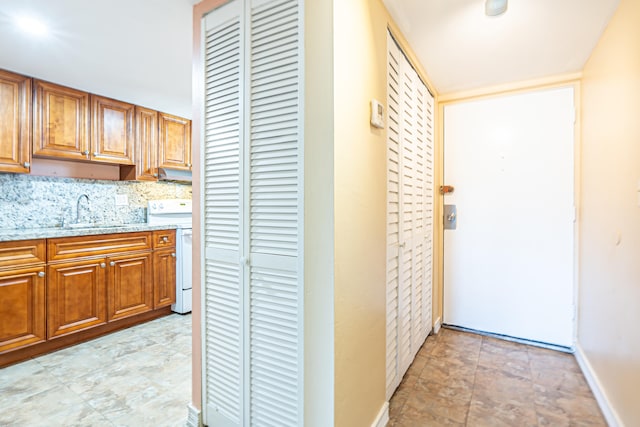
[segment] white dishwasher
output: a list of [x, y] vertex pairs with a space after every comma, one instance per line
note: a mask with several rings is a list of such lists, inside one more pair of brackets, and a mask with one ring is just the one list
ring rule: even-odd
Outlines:
[[171, 306], [173, 311], [182, 314], [191, 312], [192, 308], [192, 201], [188, 199], [164, 199], [160, 200], [152, 200], [148, 202], [148, 210], [147, 221], [149, 225], [164, 225], [176, 227], [176, 303]]

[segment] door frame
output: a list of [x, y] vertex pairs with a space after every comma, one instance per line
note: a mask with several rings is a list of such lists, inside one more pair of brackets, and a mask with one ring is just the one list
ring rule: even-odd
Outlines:
[[[579, 314], [579, 229], [581, 214], [580, 210], [581, 202], [581, 80], [582, 73], [573, 73], [564, 75], [497, 86], [474, 90], [441, 95], [437, 99], [436, 121], [437, 125], [437, 143], [434, 155], [437, 162], [438, 170], [435, 188], [448, 184], [444, 180], [444, 109], [447, 105], [542, 91], [563, 88], [573, 88], [575, 116], [574, 127], [574, 169], [573, 173], [575, 216], [573, 231], [573, 296], [574, 314], [572, 322], [573, 336], [572, 350], [577, 340], [577, 322]], [[434, 266], [437, 261], [437, 280], [435, 281], [433, 302], [434, 332], [438, 333], [444, 318], [444, 288], [445, 284], [444, 269], [444, 196], [438, 190], [434, 216], [438, 220], [437, 234], [434, 238], [434, 247], [437, 252], [434, 256]]]

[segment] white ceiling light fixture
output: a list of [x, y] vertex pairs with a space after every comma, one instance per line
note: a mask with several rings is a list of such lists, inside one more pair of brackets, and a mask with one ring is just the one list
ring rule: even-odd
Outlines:
[[485, 0], [485, 14], [490, 17], [497, 16], [501, 15], [506, 12], [508, 5], [508, 0]]
[[48, 32], [48, 28], [43, 22], [36, 18], [29, 16], [21, 16], [16, 18], [16, 24], [23, 32], [31, 34], [37, 36], [45, 36]]

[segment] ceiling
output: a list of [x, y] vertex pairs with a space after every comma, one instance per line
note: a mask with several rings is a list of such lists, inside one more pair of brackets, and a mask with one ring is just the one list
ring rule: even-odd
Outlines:
[[487, 17], [484, 13], [484, 0], [383, 0], [385, 4], [424, 67], [438, 93], [443, 94], [544, 77], [561, 74], [581, 71], [611, 17], [618, 5], [619, 0], [510, 0], [507, 12], [500, 17]]
[[[60, 84], [186, 117], [191, 117], [192, 8], [194, 1], [189, 0], [0, 0], [0, 67]], [[49, 29], [49, 33], [40, 37], [20, 31], [14, 19], [19, 16], [33, 16], [42, 21]]]
[[[0, 67], [76, 88], [187, 117], [191, 117], [191, 68], [192, 6], [199, 0], [119, 0], [99, 1], [77, 0], [0, 0]], [[495, 19], [484, 16], [484, 0], [383, 0], [431, 78], [437, 92], [441, 94], [554, 75], [581, 70], [620, 0], [511, 0], [506, 14]], [[42, 38], [26, 34], [15, 25], [15, 17], [22, 15], [38, 16], [49, 28], [50, 33]]]

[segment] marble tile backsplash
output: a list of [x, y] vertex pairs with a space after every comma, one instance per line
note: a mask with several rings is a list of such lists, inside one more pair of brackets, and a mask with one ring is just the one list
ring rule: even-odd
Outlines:
[[[40, 228], [61, 226], [64, 218], [65, 223], [74, 222], [77, 214], [76, 207], [79, 196], [86, 194], [89, 199], [89, 204], [83, 199], [80, 204], [80, 222], [127, 224], [142, 223], [146, 222], [147, 200], [157, 199], [191, 198], [191, 185], [163, 182], [110, 181], [68, 178], [46, 177], [4, 173], [0, 175], [0, 229]], [[126, 195], [128, 199], [128, 206], [116, 206], [116, 195]]]

